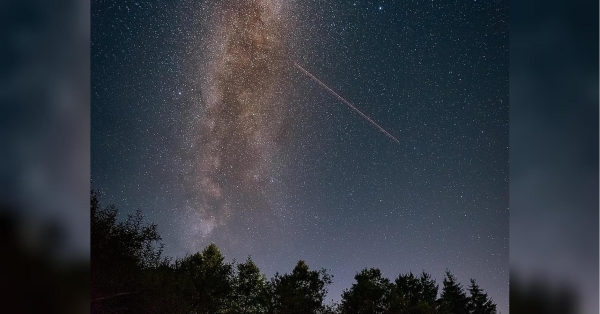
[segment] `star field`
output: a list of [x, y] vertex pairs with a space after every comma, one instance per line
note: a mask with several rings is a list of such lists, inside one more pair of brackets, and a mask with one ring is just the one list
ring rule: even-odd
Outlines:
[[[464, 283], [474, 277], [497, 304], [499, 312], [508, 313], [508, 10], [506, 1], [474, 1], [451, 3], [432, 1], [230, 1], [222, 3], [186, 1], [96, 1], [92, 3], [92, 186], [104, 190], [106, 203], [115, 203], [125, 214], [140, 208], [149, 221], [156, 222], [165, 242], [165, 255], [180, 256], [198, 251], [214, 241], [229, 259], [244, 260], [249, 254], [267, 276], [290, 270], [298, 259], [305, 259], [312, 268], [326, 267], [335, 278], [327, 299], [338, 300], [343, 289], [350, 287], [355, 273], [365, 267], [378, 267], [390, 279], [404, 272], [426, 270], [440, 281], [446, 267]], [[396, 144], [292, 64], [297, 62], [399, 139]]]

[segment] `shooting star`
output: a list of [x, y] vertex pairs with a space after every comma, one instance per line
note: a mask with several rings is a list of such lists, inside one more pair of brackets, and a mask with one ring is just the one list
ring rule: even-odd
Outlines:
[[315, 81], [324, 88], [335, 96], [341, 101], [347, 105], [356, 112], [391, 139], [397, 143], [400, 143], [398, 139], [392, 135], [370, 118], [358, 109], [352, 104], [341, 96], [312, 74], [297, 63], [295, 62], [293, 64], [305, 74]]

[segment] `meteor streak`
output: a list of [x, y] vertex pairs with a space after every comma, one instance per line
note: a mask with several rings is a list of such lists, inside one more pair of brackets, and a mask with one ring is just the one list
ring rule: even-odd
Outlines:
[[293, 64], [305, 74], [315, 81], [324, 88], [331, 93], [348, 106], [364, 118], [391, 139], [397, 143], [400, 141], [392, 135], [374, 121], [341, 96], [312, 74], [297, 63], [295, 62]]

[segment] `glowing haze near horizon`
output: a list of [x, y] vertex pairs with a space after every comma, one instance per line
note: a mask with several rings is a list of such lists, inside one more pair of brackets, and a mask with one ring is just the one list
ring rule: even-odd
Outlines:
[[[328, 298], [338, 300], [343, 288], [350, 288], [355, 273], [365, 267], [379, 267], [389, 279], [405, 272], [426, 270], [441, 282], [444, 269], [449, 268], [465, 286], [472, 277], [492, 296], [502, 313], [508, 313], [508, 15], [506, 1], [460, 3], [369, 1], [181, 1], [94, 1], [92, 5], [92, 187], [105, 191], [104, 203], [114, 203], [126, 214], [140, 208], [149, 221], [156, 222], [164, 239], [166, 255], [181, 257], [216, 242], [228, 259], [244, 260], [250, 254], [264, 273], [289, 272], [298, 259], [305, 259], [312, 268], [326, 267], [335, 277]], [[293, 66], [295, 61], [401, 141], [397, 144], [313, 80]]]

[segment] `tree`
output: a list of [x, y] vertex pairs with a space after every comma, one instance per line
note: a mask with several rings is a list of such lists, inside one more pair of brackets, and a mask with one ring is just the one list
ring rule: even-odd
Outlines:
[[340, 314], [340, 311], [339, 304], [335, 302], [334, 303], [332, 299], [331, 303], [325, 305], [316, 313], [321, 314]]
[[172, 261], [168, 258], [161, 259], [162, 247], [156, 224], [144, 224], [140, 210], [123, 221], [118, 220], [118, 209], [113, 205], [102, 207], [97, 191], [92, 190], [90, 196], [91, 222], [91, 282], [92, 312], [145, 313], [207, 313], [322, 314], [496, 314], [496, 306], [472, 278], [469, 289], [470, 297], [466, 295], [457, 279], [447, 269], [441, 295], [437, 300], [438, 286], [428, 273], [424, 272], [418, 277], [411, 273], [399, 275], [392, 284], [377, 268], [364, 269], [356, 274], [354, 284], [343, 292], [341, 303], [322, 304], [333, 278], [324, 269], [311, 271], [304, 261], [299, 261], [290, 274], [277, 274], [268, 282], [250, 257], [242, 264], [228, 263], [215, 244], [208, 245], [203, 251]]
[[430, 307], [435, 308], [438, 291], [438, 286], [435, 280], [431, 278], [431, 276], [423, 271], [420, 277], [420, 284], [422, 288], [421, 293], [421, 300]]
[[392, 294], [390, 302], [390, 307], [389, 314], [398, 313], [406, 313], [421, 314], [434, 313], [436, 306], [436, 300], [438, 287], [428, 274], [423, 271], [420, 277], [416, 277], [411, 273], [403, 275], [399, 275], [395, 281], [392, 290]]
[[157, 224], [143, 224], [143, 217], [138, 209], [134, 215], [129, 215], [125, 221], [118, 222], [117, 218], [119, 212], [115, 205], [103, 207], [100, 200], [100, 195], [96, 190], [91, 190], [90, 198], [91, 220], [91, 266], [92, 300], [103, 300], [116, 295], [133, 294], [139, 292], [141, 279], [143, 271], [160, 265], [162, 251], [161, 236], [157, 233]]
[[446, 270], [445, 277], [443, 281], [443, 289], [439, 300], [440, 306], [440, 312], [446, 314], [468, 314], [468, 307], [467, 309], [468, 300], [466, 295], [462, 287], [455, 277], [450, 271]]
[[389, 279], [382, 277], [380, 269], [375, 268], [365, 269], [355, 275], [356, 284], [355, 282], [350, 289], [343, 292], [340, 308], [342, 314], [351, 314], [374, 313], [372, 314], [386, 313], [389, 307], [389, 300], [392, 286]]
[[292, 314], [296, 313], [301, 314], [319, 313], [324, 310], [323, 301], [327, 292], [327, 286], [331, 284], [333, 278], [323, 269], [316, 271], [310, 271], [308, 266], [304, 261], [300, 260], [291, 273], [282, 275], [276, 274], [271, 282], [272, 300], [272, 306], [270, 311], [277, 314], [281, 313]]
[[476, 283], [474, 279], [470, 279], [471, 284], [468, 289], [470, 293], [470, 296], [468, 300], [468, 306], [469, 314], [496, 314], [496, 306], [488, 296]]
[[267, 284], [265, 276], [261, 274], [257, 265], [256, 265], [249, 256], [245, 262], [237, 265], [237, 274], [233, 281], [233, 295], [229, 311], [233, 313], [266, 313], [268, 306]]
[[224, 262], [224, 258], [215, 244], [211, 244], [202, 251], [186, 257], [181, 260], [176, 261], [174, 267], [179, 278], [179, 292], [188, 298], [192, 309], [198, 313], [216, 313], [223, 312], [227, 304], [227, 300], [232, 296], [232, 265]]

